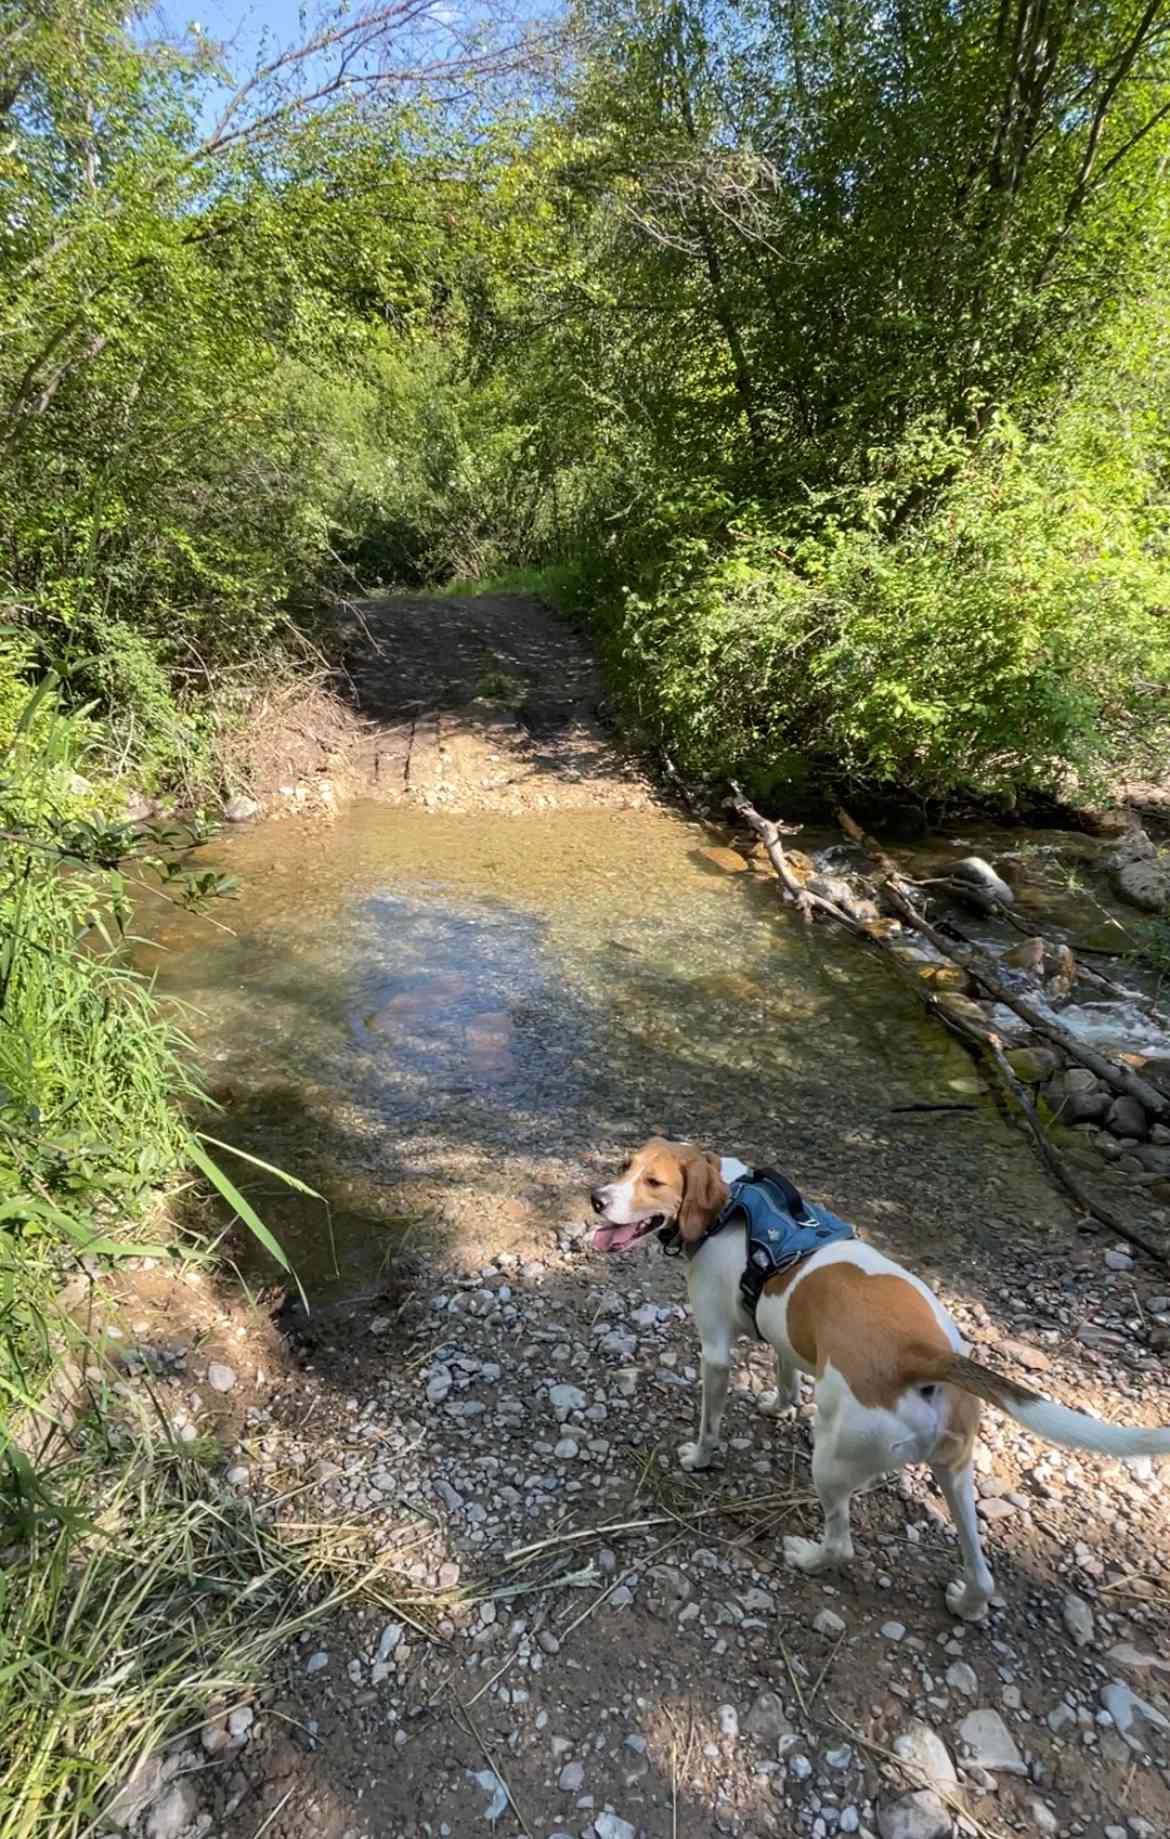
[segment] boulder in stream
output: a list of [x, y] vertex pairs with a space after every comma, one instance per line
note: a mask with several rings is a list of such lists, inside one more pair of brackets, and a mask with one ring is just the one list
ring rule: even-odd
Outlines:
[[1086, 1122], [1102, 1122], [1112, 1105], [1112, 1094], [1086, 1068], [1070, 1067], [1052, 1077], [1044, 1087], [1043, 1098], [1059, 1124], [1069, 1126]]
[[1144, 829], [1136, 827], [1120, 840], [1108, 859], [1108, 871], [1113, 888], [1120, 898], [1144, 911], [1161, 913], [1170, 908], [1170, 857], [1162, 857]]

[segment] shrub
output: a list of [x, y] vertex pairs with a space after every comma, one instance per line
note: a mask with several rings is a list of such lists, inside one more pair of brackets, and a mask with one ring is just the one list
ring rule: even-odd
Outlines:
[[[828, 494], [798, 513], [771, 513], [714, 498], [701, 508], [675, 506], [663, 563], [639, 575], [600, 617], [606, 648], [636, 717], [692, 772], [746, 777], [760, 794], [808, 778], [903, 790], [936, 800], [960, 789], [1009, 798], [1021, 790], [1062, 788], [1092, 775], [1104, 757], [1153, 741], [1165, 715], [1163, 690], [1170, 661], [1170, 520], [1152, 495], [1151, 449], [1128, 450], [1120, 432], [1088, 424], [1078, 405], [1042, 437], [1028, 439], [1002, 419], [978, 447], [921, 433], [890, 455], [874, 456], [876, 485]], [[896, 510], [912, 500], [918, 478], [950, 477], [928, 511], [899, 525]]]

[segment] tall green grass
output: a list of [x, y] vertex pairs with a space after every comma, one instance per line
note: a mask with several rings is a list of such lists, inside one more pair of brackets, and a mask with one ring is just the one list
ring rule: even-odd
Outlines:
[[116, 1260], [147, 1254], [179, 1260], [194, 1251], [166, 1227], [165, 1190], [180, 1171], [193, 1166], [282, 1265], [282, 1250], [236, 1187], [193, 1130], [186, 1112], [201, 1096], [185, 1036], [127, 960], [135, 885], [148, 875], [184, 903], [209, 898], [226, 885], [207, 871], [188, 874], [166, 855], [177, 839], [139, 834], [107, 816], [113, 802], [77, 775], [86, 717], [65, 716], [48, 679], [19, 706], [7, 698], [7, 734], [0, 732], [0, 1550], [0, 1839], [78, 1839], [101, 1825], [103, 1806], [139, 1760], [215, 1706], [229, 1705], [296, 1631], [375, 1577], [333, 1528], [327, 1544], [299, 1529], [264, 1528], [218, 1479], [216, 1445], [179, 1445], [145, 1388], [113, 1390], [91, 1362], [84, 1391], [63, 1382], [78, 1333], [59, 1300], [66, 1282], [83, 1271], [97, 1289]]

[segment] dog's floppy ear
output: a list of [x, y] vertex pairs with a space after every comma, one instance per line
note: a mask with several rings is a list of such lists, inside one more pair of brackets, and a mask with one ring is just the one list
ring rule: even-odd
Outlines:
[[683, 1166], [683, 1197], [678, 1216], [678, 1225], [683, 1238], [693, 1242], [713, 1223], [726, 1204], [729, 1191], [721, 1176], [718, 1159], [710, 1153], [693, 1156]]

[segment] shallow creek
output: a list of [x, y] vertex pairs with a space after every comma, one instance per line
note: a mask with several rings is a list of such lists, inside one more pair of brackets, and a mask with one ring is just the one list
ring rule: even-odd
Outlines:
[[[864, 951], [818, 927], [812, 936], [782, 910], [773, 881], [729, 868], [707, 830], [659, 810], [450, 815], [359, 801], [329, 823], [268, 822], [220, 838], [198, 856], [240, 878], [240, 897], [199, 918], [152, 903], [138, 960], [178, 1004], [208, 1089], [223, 1109], [204, 1121], [210, 1133], [297, 1174], [328, 1196], [329, 1211], [251, 1168], [241, 1184], [281, 1239], [314, 1300], [376, 1291], [390, 1256], [418, 1229], [516, 1249], [582, 1215], [583, 1180], [608, 1164], [615, 1147], [659, 1127], [790, 1167], [811, 1192], [857, 1217], [907, 1206], [915, 1182], [946, 1183], [952, 1143], [964, 1159], [1002, 1160], [1005, 1129], [989, 1108], [911, 1129], [892, 1109], [918, 1101], [974, 1101], [981, 1089], [969, 1060]], [[1047, 917], [1087, 937], [1112, 923], [1071, 896]], [[1031, 917], [1056, 900], [1042, 876], [1020, 902]], [[1006, 854], [969, 834], [937, 850]], [[804, 833], [801, 848], [835, 854], [835, 836]], [[241, 1259], [263, 1273], [255, 1248], [240, 1245]]]

